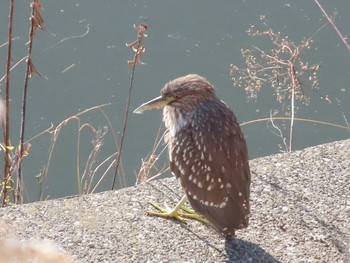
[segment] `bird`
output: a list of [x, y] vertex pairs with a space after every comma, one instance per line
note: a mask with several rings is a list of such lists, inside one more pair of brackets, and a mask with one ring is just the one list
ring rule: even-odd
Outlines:
[[186, 194], [171, 212], [153, 214], [166, 217], [176, 217], [176, 213], [188, 199], [194, 211], [206, 219], [220, 232], [227, 237], [235, 236], [236, 230], [248, 227], [250, 212], [250, 190], [251, 178], [247, 145], [239, 124], [235, 115], [225, 102], [216, 97], [214, 86], [204, 77], [194, 74], [190, 74], [175, 79], [165, 84], [161, 91], [161, 95], [143, 104], [133, 111], [140, 114], [146, 110], [163, 108], [163, 119], [166, 129], [165, 141], [168, 146], [170, 170], [180, 182]]

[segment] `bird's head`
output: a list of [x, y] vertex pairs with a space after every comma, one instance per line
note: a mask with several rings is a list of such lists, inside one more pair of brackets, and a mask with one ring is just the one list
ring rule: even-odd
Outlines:
[[186, 111], [189, 111], [194, 109], [203, 103], [214, 98], [215, 96], [215, 91], [212, 85], [203, 77], [194, 74], [190, 74], [176, 79], [167, 83], [161, 90], [161, 96], [153, 99], [141, 105], [141, 106], [134, 110], [134, 113], [142, 113], [143, 111], [158, 108], [162, 108], [166, 106], [170, 106], [176, 108]]

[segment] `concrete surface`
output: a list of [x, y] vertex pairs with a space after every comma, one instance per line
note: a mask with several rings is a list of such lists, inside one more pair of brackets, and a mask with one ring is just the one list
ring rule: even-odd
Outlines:
[[146, 201], [151, 200], [172, 204], [183, 195], [174, 177], [116, 191], [111, 191], [79, 197], [53, 200], [0, 209], [0, 233], [3, 240], [11, 238], [22, 241], [33, 239], [53, 242], [64, 252], [73, 256], [76, 262], [345, 262], [350, 262], [350, 139], [317, 146], [298, 151], [251, 160], [252, 180], [252, 192], [251, 196], [252, 214], [249, 228], [237, 232], [237, 238], [227, 241], [211, 227], [192, 220], [186, 224], [145, 215], [144, 211], [150, 208]]

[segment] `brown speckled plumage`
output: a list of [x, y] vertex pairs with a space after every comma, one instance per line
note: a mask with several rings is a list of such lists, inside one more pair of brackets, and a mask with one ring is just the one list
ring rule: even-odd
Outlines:
[[213, 86], [203, 77], [192, 74], [174, 80], [166, 84], [161, 91], [162, 96], [158, 97], [165, 100], [170, 98], [163, 110], [163, 120], [167, 129], [166, 141], [169, 148], [170, 168], [172, 172], [180, 181], [194, 210], [204, 216], [219, 230], [227, 236], [234, 235], [236, 229], [244, 228], [248, 226], [250, 210], [249, 202], [250, 192], [250, 173], [247, 146], [239, 125], [234, 114], [225, 103], [217, 98]]

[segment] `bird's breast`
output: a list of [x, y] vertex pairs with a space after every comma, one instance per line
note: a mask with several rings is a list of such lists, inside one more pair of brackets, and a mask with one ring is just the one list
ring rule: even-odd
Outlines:
[[189, 123], [191, 119], [191, 113], [184, 113], [180, 111], [180, 110], [170, 106], [165, 106], [163, 112], [163, 119], [165, 126], [167, 129], [170, 136], [174, 137], [180, 131], [189, 124]]

